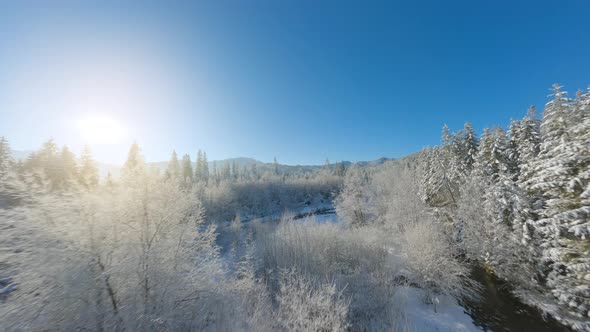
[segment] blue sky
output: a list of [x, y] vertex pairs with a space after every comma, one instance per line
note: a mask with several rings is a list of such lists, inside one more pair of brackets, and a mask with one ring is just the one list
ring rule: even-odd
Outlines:
[[[123, 162], [129, 143], [138, 140], [148, 160], [166, 160], [172, 149], [194, 156], [198, 148], [206, 150], [210, 159], [246, 156], [269, 162], [275, 155], [280, 162], [290, 164], [321, 164], [326, 157], [333, 161], [400, 157], [430, 145], [438, 144], [442, 125], [446, 122], [453, 131], [469, 120], [479, 132], [485, 126], [506, 125], [510, 118], [521, 118], [532, 103], [542, 110], [552, 83], [563, 83], [571, 94], [590, 85], [590, 1], [427, 1], [405, 2], [383, 1], [156, 1], [128, 2], [113, 1], [77, 2], [3, 1], [0, 5], [0, 135], [6, 135], [15, 149], [34, 149], [49, 137], [78, 151], [84, 141], [75, 120], [90, 112], [116, 118], [126, 133], [115, 143], [92, 143], [97, 160], [114, 163]], [[109, 128], [94, 128], [100, 132], [109, 135]]]

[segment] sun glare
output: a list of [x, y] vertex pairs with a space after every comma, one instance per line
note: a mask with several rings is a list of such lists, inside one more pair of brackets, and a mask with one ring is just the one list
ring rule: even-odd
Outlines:
[[104, 114], [94, 114], [90, 115], [87, 115], [78, 119], [76, 125], [84, 142], [88, 144], [115, 144], [120, 143], [126, 132], [125, 128], [120, 121], [119, 121], [114, 117]]

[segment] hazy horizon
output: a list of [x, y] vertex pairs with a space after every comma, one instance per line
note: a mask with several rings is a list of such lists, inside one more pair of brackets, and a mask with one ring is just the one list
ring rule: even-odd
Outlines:
[[[233, 157], [230, 157], [223, 159], [208, 160], [209, 163], [222, 162], [227, 160], [242, 159], [247, 159], [252, 160], [266, 164], [272, 164], [275, 160], [261, 160], [246, 156], [237, 156]], [[412, 154], [402, 156], [398, 158], [384, 156], [370, 160], [328, 160], [332, 166], [341, 162], [351, 162], [351, 163], [376, 161], [382, 159], [398, 159], [406, 157]], [[24, 150], [11, 148], [14, 154], [13, 156], [18, 160], [23, 160], [30, 154], [38, 150], [39, 149]], [[277, 159], [277, 161], [280, 165], [289, 166], [321, 166], [325, 165], [326, 159], [322, 163], [312, 164], [290, 164], [284, 163]], [[159, 160], [153, 160], [148, 156], [144, 156], [147, 163], [168, 163], [170, 158]], [[114, 166], [119, 167], [123, 166], [123, 162], [119, 164], [106, 162], [98, 159], [96, 161], [106, 166]], [[193, 164], [196, 164], [196, 154], [188, 153], [190, 156]], [[186, 153], [180, 151], [176, 151], [179, 158]], [[73, 151], [77, 154], [79, 152]]]

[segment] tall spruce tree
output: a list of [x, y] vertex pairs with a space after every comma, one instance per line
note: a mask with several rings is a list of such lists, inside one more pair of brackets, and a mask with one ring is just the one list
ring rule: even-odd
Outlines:
[[179, 163], [177, 154], [175, 150], [173, 150], [170, 161], [169, 160], [168, 166], [166, 172], [166, 177], [169, 178], [174, 179], [178, 179], [180, 176], [180, 165]]
[[11, 149], [7, 139], [3, 136], [0, 137], [0, 182], [6, 179], [10, 170], [13, 166], [13, 161]]
[[146, 171], [146, 167], [144, 159], [139, 146], [135, 141], [131, 146], [129, 150], [127, 159], [122, 168], [121, 173], [123, 179], [128, 182], [133, 183], [140, 177], [144, 175]]
[[99, 180], [98, 167], [97, 169], [96, 163], [92, 157], [90, 149], [86, 144], [83, 149], [80, 158], [80, 167], [79, 180], [82, 185], [87, 189], [93, 189], [97, 187]]
[[471, 124], [466, 122], [464, 126], [464, 135], [463, 148], [464, 154], [462, 160], [462, 167], [467, 174], [471, 174], [475, 161], [478, 151], [478, 146], [479, 144], [477, 136]]
[[189, 154], [185, 154], [182, 159], [182, 179], [183, 183], [188, 184], [192, 183], [193, 181], [193, 168], [191, 159]]
[[210, 174], [209, 173], [209, 167], [208, 162], [207, 153], [203, 151], [202, 164], [202, 181], [206, 184], [208, 183]]

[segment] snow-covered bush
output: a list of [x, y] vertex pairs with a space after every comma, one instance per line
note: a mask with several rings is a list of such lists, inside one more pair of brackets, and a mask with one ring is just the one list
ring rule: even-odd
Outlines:
[[381, 229], [374, 227], [349, 228], [334, 224], [316, 224], [312, 218], [305, 221], [284, 218], [274, 231], [263, 225], [259, 225], [255, 242], [258, 249], [259, 265], [258, 269], [265, 279], [272, 294], [280, 290], [279, 271], [295, 269], [298, 273], [316, 285], [331, 281], [350, 300], [348, 319], [353, 330], [390, 330], [397, 326], [398, 309], [393, 302], [393, 296], [399, 283], [400, 265], [395, 256], [387, 250], [387, 237]]
[[277, 319], [276, 323], [279, 330], [294, 331], [345, 331], [350, 325], [347, 320], [349, 302], [333, 283], [323, 283], [317, 286], [312, 285], [311, 281], [307, 280], [293, 271], [282, 271], [280, 274], [280, 288], [277, 298], [278, 306]]
[[445, 235], [441, 225], [431, 221], [428, 220], [409, 225], [399, 237], [400, 254], [404, 259], [404, 265], [409, 272], [408, 281], [427, 291], [432, 300], [439, 294], [451, 295], [458, 299], [468, 296], [475, 296], [477, 288], [476, 283], [469, 279], [470, 268], [458, 259], [457, 251], [455, 247]]

